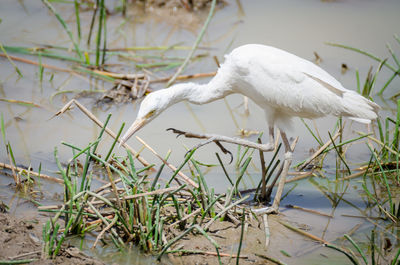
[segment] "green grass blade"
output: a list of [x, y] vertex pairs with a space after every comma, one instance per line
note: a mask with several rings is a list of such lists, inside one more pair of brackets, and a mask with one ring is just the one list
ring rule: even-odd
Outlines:
[[391, 144], [393, 149], [397, 151], [399, 150], [399, 138], [400, 114], [400, 99], [398, 99], [397, 102], [397, 115], [395, 128], [396, 128], [395, 130], [392, 144]]
[[72, 33], [64, 20], [57, 12], [54, 8], [49, 2], [48, 0], [41, 0], [51, 12], [55, 15], [57, 19], [60, 23], [68, 35], [74, 46], [77, 53], [79, 57], [81, 62], [84, 62], [84, 58], [82, 54], [78, 45], [74, 39]]
[[360, 249], [360, 248], [349, 235], [345, 234], [344, 235], [344, 236], [353, 246], [361, 256], [365, 264], [368, 265], [367, 259], [364, 252]]
[[[382, 62], [382, 59], [368, 52], [364, 51], [360, 49], [345, 45], [341, 44], [327, 42], [326, 44], [335, 47], [343, 48], [345, 49], [357, 52], [373, 59], [379, 62]], [[384, 65], [394, 72], [398, 71], [391, 65], [386, 62], [384, 62]]]
[[100, 64], [100, 60], [101, 42], [103, 23], [104, 12], [104, 0], [100, 0], [100, 6], [99, 4], [100, 10], [100, 14], [98, 22], [98, 29], [96, 37], [96, 64], [97, 68]]
[[79, 4], [78, 0], [74, 0], [75, 15], [77, 28], [78, 39], [80, 42], [81, 38], [81, 31], [80, 16], [79, 11], [80, 13], [79, 7], [80, 9], [80, 2]]
[[20, 70], [19, 69], [7, 53], [5, 48], [3, 46], [1, 42], [0, 44], [0, 48], [2, 52], [3, 52], [10, 63], [14, 68], [18, 75], [22, 78], [23, 76]]
[[113, 150], [119, 138], [119, 136], [120, 136], [125, 125], [125, 123], [123, 123], [120, 128], [115, 139], [114, 140], [105, 158], [106, 161], [108, 161], [109, 157], [110, 157]]

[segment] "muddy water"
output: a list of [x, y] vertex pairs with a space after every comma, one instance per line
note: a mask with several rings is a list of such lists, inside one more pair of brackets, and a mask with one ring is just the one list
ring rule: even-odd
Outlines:
[[[355, 70], [359, 69], [363, 81], [370, 66], [376, 67], [377, 63], [366, 57], [353, 52], [328, 46], [324, 42], [333, 42], [345, 44], [366, 50], [382, 58], [390, 57], [385, 47], [386, 42], [390, 42], [396, 51], [400, 50], [391, 36], [398, 33], [400, 2], [395, 0], [381, 1], [259, 1], [228, 1], [228, 5], [218, 10], [210, 25], [201, 46], [209, 49], [198, 50], [198, 54], [206, 53], [208, 57], [189, 66], [185, 73], [211, 72], [217, 70], [212, 56], [216, 56], [223, 62], [223, 54], [235, 47], [247, 43], [262, 43], [282, 48], [310, 60], [314, 59], [313, 52], [317, 52], [322, 59], [321, 66], [342, 82], [345, 87], [352, 89], [356, 88]], [[60, 161], [66, 161], [72, 156], [71, 151], [59, 144], [63, 141], [82, 146], [95, 139], [100, 130], [76, 109], [69, 114], [48, 120], [53, 114], [76, 94], [70, 93], [55, 95], [56, 91], [110, 89], [110, 83], [94, 82], [63, 73], [45, 70], [43, 83], [39, 81], [38, 67], [17, 63], [24, 77], [20, 79], [7, 60], [0, 58], [0, 98], [24, 100], [40, 104], [40, 108], [0, 102], [0, 111], [4, 117], [7, 140], [11, 143], [18, 165], [32, 165], [36, 171], [41, 162], [43, 173], [53, 175], [56, 169], [53, 155], [54, 147], [58, 146]], [[192, 131], [214, 133], [235, 136], [240, 128], [251, 130], [266, 131], [267, 127], [262, 110], [250, 102], [250, 116], [243, 115], [242, 96], [233, 95], [226, 99], [203, 106], [197, 106], [181, 103], [173, 106], [137, 134], [162, 155], [166, 154], [169, 149], [174, 150], [169, 161], [179, 165], [187, 148], [199, 141], [177, 138], [164, 129], [171, 127]], [[185, 13], [177, 15], [171, 11], [157, 10], [143, 14], [140, 9], [130, 10], [128, 19], [124, 21], [120, 15], [111, 16], [107, 22], [110, 47], [151, 46], [170, 45], [178, 43], [189, 46], [193, 43], [207, 12], [196, 15]], [[346, 191], [345, 200], [332, 210], [332, 204], [313, 182], [302, 180], [281, 204], [294, 204], [328, 213], [334, 212], [335, 218], [329, 219], [293, 210], [284, 210], [285, 217], [300, 224], [308, 224], [311, 233], [333, 241], [361, 222], [360, 239], [369, 228], [369, 224], [357, 219], [342, 217], [343, 214], [359, 214], [351, 204], [364, 209], [366, 205], [358, 195], [357, 181], [353, 182]], [[70, 42], [56, 20], [39, 1], [21, 1], [3, 0], [0, 5], [0, 40], [3, 45], [24, 46], [33, 46], [37, 44], [50, 44], [70, 47]], [[139, 101], [131, 104], [99, 107], [94, 104], [96, 96], [79, 98], [95, 115], [104, 121], [108, 113], [113, 114], [110, 126], [116, 132], [123, 121], [131, 124], [136, 115]], [[308, 157], [310, 149], [316, 147], [316, 143], [301, 122], [297, 121], [295, 129], [290, 136], [301, 136], [294, 155], [295, 161], [300, 161]], [[0, 176], [0, 200], [10, 204], [16, 213], [35, 208], [19, 197], [19, 203], [14, 199], [12, 190], [7, 185], [13, 181], [7, 176]], [[300, 247], [298, 242], [290, 242], [285, 250], [300, 257], [299, 263], [309, 264], [311, 259], [316, 265], [323, 256], [308, 242], [309, 248]], [[209, 185], [219, 192], [225, 192], [228, 182], [219, 168], [211, 168], [206, 176]], [[350, 148], [347, 158], [353, 166], [369, 158], [368, 150], [363, 143]], [[209, 164], [217, 164], [214, 153], [219, 150], [210, 145], [196, 152], [196, 159]], [[243, 188], [253, 188], [259, 180], [259, 164], [255, 155], [254, 163], [244, 181]], [[332, 129], [336, 120], [331, 117], [315, 121], [323, 139], [328, 140], [327, 130]], [[42, 203], [52, 203], [53, 193], [61, 191], [56, 184], [44, 183]], [[56, 7], [73, 26], [74, 16], [72, 5], [60, 5]], [[134, 63], [114, 58], [110, 63], [122, 63], [121, 72], [135, 72]], [[325, 163], [326, 177], [335, 177], [335, 161], [332, 155]], [[381, 115], [387, 115], [387, 110], [394, 107], [393, 101], [375, 98], [385, 109]], [[345, 191], [345, 184], [329, 184], [330, 192], [340, 193]], [[86, 34], [90, 19], [90, 12], [80, 14]], [[391, 74], [384, 70], [377, 81], [377, 90]], [[66, 68], [66, 63], [43, 58], [43, 62]], [[385, 97], [392, 95], [399, 85], [398, 79], [391, 86]], [[160, 162], [144, 149], [143, 156], [151, 162]], [[351, 130], [366, 130], [361, 125], [353, 124], [346, 137], [350, 137]], [[185, 56], [187, 51], [167, 52], [169, 56]], [[1, 162], [9, 162], [3, 146], [0, 153]], [[340, 73], [342, 63], [346, 63], [350, 69], [344, 74]], [[142, 147], [134, 138], [129, 143], [136, 149]], [[101, 150], [106, 150], [110, 143], [109, 139], [100, 145]], [[227, 168], [234, 177], [236, 171], [233, 165]], [[161, 77], [174, 72], [154, 73]], [[226, 146], [235, 154], [236, 147]], [[163, 85], [153, 85], [152, 89], [159, 89]], [[24, 56], [34, 61], [39, 60], [34, 57]], [[318, 181], [322, 186], [328, 182]], [[228, 162], [229, 157], [223, 157], [224, 161]], [[287, 185], [288, 190], [295, 184]], [[152, 54], [148, 51], [141, 54]]]

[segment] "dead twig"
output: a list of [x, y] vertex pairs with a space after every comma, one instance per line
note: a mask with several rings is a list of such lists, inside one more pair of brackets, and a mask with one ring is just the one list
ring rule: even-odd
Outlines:
[[[52, 118], [61, 114], [65, 113], [74, 104], [90, 119], [94, 122], [100, 127], [103, 128], [104, 124], [94, 115], [85, 107], [76, 100], [74, 98], [70, 101], [62, 108], [55, 114], [54, 114]], [[150, 165], [147, 161], [143, 158], [131, 147], [126, 143], [122, 145], [127, 149], [146, 167]], [[107, 127], [105, 127], [105, 131], [114, 139], [116, 139], [117, 135], [110, 129]], [[117, 139], [118, 142], [120, 142], [120, 139]]]
[[287, 208], [296, 209], [311, 213], [327, 217], [332, 218], [333, 218], [333, 215], [320, 212], [315, 210], [309, 209], [294, 205], [286, 205]]
[[268, 249], [269, 244], [270, 240], [270, 233], [268, 221], [268, 214], [264, 214], [263, 217], [264, 226], [265, 236], [266, 237], [265, 242], [265, 249]]
[[[166, 165], [171, 169], [174, 171], [178, 170], [177, 169], [176, 167], [169, 163], [165, 160], [153, 149], [145, 142], [140, 138], [141, 137], [136, 136], [137, 140], [140, 142], [148, 149], [157, 157]], [[183, 173], [180, 171], [179, 170], [178, 174], [181, 178], [183, 180], [190, 185], [196, 188], [198, 188], [198, 184], [188, 177]]]
[[316, 241], [320, 242], [324, 244], [329, 244], [329, 242], [323, 239], [311, 234], [307, 232], [297, 228], [291, 225], [281, 221], [277, 221], [281, 224], [291, 230], [296, 232], [313, 240]]
[[[211, 72], [209, 73], [202, 73], [186, 75], [181, 75], [176, 78], [176, 80], [184, 80], [198, 78], [210, 77], [215, 76], [216, 72]], [[159, 83], [166, 82], [172, 78], [170, 77], [166, 77], [168, 78], [163, 78], [152, 80], [151, 79], [150, 83]]]
[[332, 144], [332, 140], [334, 141], [340, 136], [341, 132], [340, 130], [332, 137], [333, 138], [329, 140], [319, 149], [309, 158], [298, 168], [298, 170], [302, 170], [313, 160], [318, 156], [331, 144]]
[[24, 174], [29, 174], [32, 176], [40, 177], [40, 178], [52, 181], [63, 184], [65, 182], [61, 179], [57, 178], [46, 175], [40, 173], [34, 172], [29, 169], [27, 169], [23, 168], [8, 164], [2, 163], [0, 161], [0, 167], [12, 170], [14, 169], [18, 171], [19, 174], [26, 173]]
[[99, 240], [103, 237], [104, 233], [113, 227], [118, 220], [118, 215], [115, 215], [114, 219], [112, 220], [110, 224], [105, 227], [98, 235], [92, 247], [90, 248], [93, 249], [96, 247], [96, 246]]

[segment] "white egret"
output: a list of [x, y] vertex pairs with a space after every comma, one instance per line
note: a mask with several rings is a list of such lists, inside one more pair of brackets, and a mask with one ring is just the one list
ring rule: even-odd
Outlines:
[[353, 91], [346, 89], [333, 77], [321, 68], [313, 63], [280, 49], [268, 46], [256, 44], [247, 44], [234, 49], [230, 54], [225, 56], [225, 61], [220, 67], [216, 75], [207, 84], [185, 83], [177, 84], [170, 87], [153, 92], [146, 96], [142, 102], [136, 119], [121, 140], [121, 144], [127, 141], [134, 133], [156, 117], [170, 106], [187, 99], [192, 104], [205, 104], [222, 98], [234, 93], [238, 93], [248, 97], [264, 110], [269, 127], [269, 145], [271, 149], [274, 141], [274, 126], [279, 127], [286, 152], [290, 152], [290, 146], [284, 131], [292, 127], [292, 117], [298, 117], [314, 119], [328, 115], [343, 116], [364, 123], [368, 123], [372, 120], [377, 118], [378, 105]]

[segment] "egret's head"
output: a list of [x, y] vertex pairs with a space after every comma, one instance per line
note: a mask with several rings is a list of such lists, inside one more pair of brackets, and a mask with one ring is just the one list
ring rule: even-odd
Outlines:
[[141, 104], [135, 121], [130, 127], [122, 138], [121, 137], [120, 145], [122, 145], [136, 132], [145, 125], [151, 121], [172, 104], [174, 104], [168, 89], [163, 89], [151, 93], [146, 96], [143, 100]]

